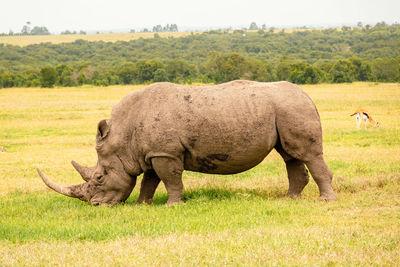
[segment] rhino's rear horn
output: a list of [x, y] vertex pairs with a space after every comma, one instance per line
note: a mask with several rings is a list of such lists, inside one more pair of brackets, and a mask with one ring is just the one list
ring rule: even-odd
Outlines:
[[52, 181], [49, 179], [37, 168], [37, 171], [40, 176], [45, 184], [50, 188], [57, 192], [66, 196], [77, 198], [84, 201], [89, 201], [84, 193], [83, 187], [84, 187], [86, 183], [82, 184], [65, 187], [57, 184]]
[[95, 170], [96, 166], [91, 167], [87, 167], [83, 166], [72, 160], [71, 163], [73, 166], [79, 173], [83, 179], [84, 180], [87, 182], [90, 180]]

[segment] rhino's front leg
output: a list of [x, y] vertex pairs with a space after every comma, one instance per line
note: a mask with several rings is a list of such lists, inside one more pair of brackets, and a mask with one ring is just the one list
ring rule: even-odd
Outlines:
[[183, 190], [182, 176], [183, 168], [183, 162], [177, 159], [166, 157], [153, 157], [152, 160], [152, 165], [154, 169], [158, 176], [165, 185], [168, 194], [168, 198], [167, 205], [171, 205], [180, 202], [182, 198]]
[[155, 191], [158, 186], [160, 182], [160, 179], [154, 170], [149, 170], [144, 173], [143, 178], [141, 183], [140, 194], [135, 204], [143, 204], [141, 203], [152, 204], [153, 202], [153, 198]]

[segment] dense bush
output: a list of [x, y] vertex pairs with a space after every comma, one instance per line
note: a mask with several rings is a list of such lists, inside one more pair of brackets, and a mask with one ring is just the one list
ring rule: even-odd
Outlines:
[[309, 64], [304, 62], [299, 62], [301, 63], [296, 63], [291, 65], [291, 69], [289, 77], [289, 81], [290, 81], [297, 84], [314, 84], [319, 83], [322, 79], [323, 76], [321, 70], [320, 70], [313, 66]]
[[40, 70], [40, 83], [41, 87], [53, 87], [57, 80], [57, 72], [55, 68], [51, 67], [45, 67]]
[[84, 84], [100, 85], [146, 83], [158, 81], [167, 81], [179, 83], [204, 82], [213, 82], [218, 83], [236, 79], [248, 79], [260, 81], [286, 80], [301, 84], [306, 83], [331, 82], [336, 83], [362, 81], [400, 82], [400, 25], [377, 24], [373, 27], [355, 28], [345, 27], [341, 30], [334, 29], [295, 31], [291, 33], [260, 30], [252, 32], [244, 31], [211, 31], [178, 38], [155, 38], [145, 39], [141, 38], [127, 42], [119, 41], [114, 43], [101, 41], [93, 42], [78, 40], [72, 43], [55, 44], [45, 43], [23, 47], [0, 44], [0, 87], [33, 86], [70, 86]]

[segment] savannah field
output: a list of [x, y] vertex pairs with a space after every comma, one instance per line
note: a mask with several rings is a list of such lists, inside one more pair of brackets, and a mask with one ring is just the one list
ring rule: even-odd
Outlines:
[[[170, 37], [177, 38], [184, 37], [193, 34], [200, 34], [204, 32], [195, 31], [197, 32], [147, 32], [125, 33], [110, 33], [88, 34], [62, 34], [40, 35], [24, 35], [0, 36], [0, 44], [4, 44], [20, 46], [22, 47], [35, 44], [46, 43], [57, 44], [66, 43], [70, 43], [80, 39], [83, 40], [92, 42], [99, 41], [110, 42], [127, 41], [135, 40], [141, 38], [146, 39], [150, 38], [154, 38], [155, 34], [159, 34], [159, 37], [166, 38]], [[317, 29], [284, 29], [284, 32], [289, 33], [300, 31], [311, 31]], [[274, 29], [273, 32], [277, 33], [283, 30], [282, 29]], [[258, 31], [252, 30], [248, 30], [245, 32], [256, 32]], [[234, 31], [230, 30], [228, 32], [232, 33]], [[269, 29], [264, 31], [270, 31]]]
[[[110, 116], [111, 107], [124, 95], [143, 86], [87, 87], [43, 89], [39, 88], [13, 88], [0, 90], [0, 145], [8, 151], [0, 153], [0, 266], [37, 266], [50, 265], [73, 266], [199, 266], [277, 266], [321, 265], [336, 266], [400, 266], [400, 84], [353, 83], [349, 84], [324, 84], [301, 86], [315, 102], [319, 110], [323, 128], [325, 158], [334, 174], [333, 187], [339, 198], [337, 202], [323, 203], [317, 201], [318, 189], [313, 179], [305, 189], [301, 200], [283, 199], [288, 187], [285, 166], [279, 155], [273, 152], [258, 166], [242, 174], [223, 176], [184, 172], [184, 203], [166, 208], [167, 194], [162, 184], [157, 191], [152, 205], [132, 206], [138, 195], [138, 185], [125, 205], [113, 207], [95, 207], [76, 199], [68, 198], [47, 189], [35, 171], [38, 167], [56, 182], [66, 185], [80, 183], [82, 179], [69, 163], [73, 159], [85, 165], [95, 165], [96, 153], [94, 147], [97, 122]], [[367, 109], [380, 124], [381, 128], [356, 129], [354, 118], [349, 115], [359, 107]]]
[[[22, 46], [26, 46], [34, 44], [47, 43], [57, 44], [73, 42], [80, 39], [92, 42], [97, 41], [111, 42], [135, 40], [141, 38], [147, 39], [148, 38], [154, 38], [154, 32], [140, 32], [136, 33], [111, 33], [89, 34], [74, 34], [52, 35], [22, 35], [4, 36], [0, 36], [0, 43], [12, 45]], [[189, 32], [159, 32], [158, 35], [165, 38], [170, 37], [178, 38], [186, 36], [192, 34]]]

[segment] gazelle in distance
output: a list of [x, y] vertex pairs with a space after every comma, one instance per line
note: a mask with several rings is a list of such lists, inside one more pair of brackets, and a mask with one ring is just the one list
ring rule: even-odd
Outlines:
[[349, 116], [355, 116], [356, 120], [356, 124], [358, 129], [360, 128], [362, 121], [364, 121], [365, 130], [367, 127], [367, 123], [371, 123], [373, 126], [374, 127], [379, 127], [380, 124], [374, 120], [367, 110], [361, 109], [357, 109], [354, 113]]

